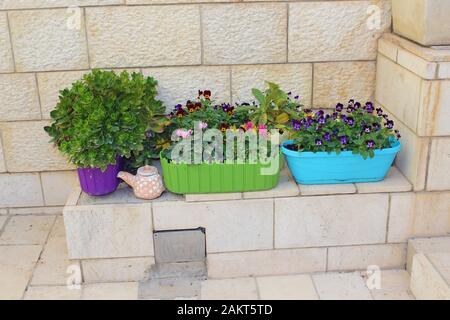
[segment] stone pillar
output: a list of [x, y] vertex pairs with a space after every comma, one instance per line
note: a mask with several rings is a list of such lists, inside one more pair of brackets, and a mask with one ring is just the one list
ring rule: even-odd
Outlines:
[[450, 47], [424, 47], [393, 34], [385, 34], [379, 41], [377, 71], [376, 102], [391, 114], [403, 137], [403, 148], [396, 161], [397, 166], [412, 183], [415, 191], [441, 191], [450, 190]]
[[450, 19], [447, 17], [450, 12], [450, 1], [446, 0], [392, 0], [392, 7], [394, 32], [418, 43], [427, 46], [450, 45]]

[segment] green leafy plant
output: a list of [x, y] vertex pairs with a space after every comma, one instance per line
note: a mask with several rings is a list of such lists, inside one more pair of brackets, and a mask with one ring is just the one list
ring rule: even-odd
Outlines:
[[134, 73], [130, 75], [127, 71], [117, 74], [112, 71], [93, 70], [91, 73], [84, 75], [82, 79], [73, 83], [71, 87], [60, 91], [59, 101], [55, 109], [51, 112], [52, 124], [44, 128], [60, 151], [68, 156], [71, 162], [80, 167], [97, 167], [103, 170], [110, 164], [114, 164], [118, 155], [127, 158], [139, 156], [144, 150], [144, 144], [150, 133], [162, 133], [167, 120], [164, 115], [165, 109], [161, 101], [156, 100], [157, 90], [156, 91], [157, 81], [151, 77], [145, 77], [140, 73]]
[[250, 120], [254, 123], [259, 125], [261, 124], [266, 125], [271, 129], [273, 128], [285, 130], [291, 119], [297, 115], [302, 106], [299, 102], [299, 96], [292, 97], [291, 92], [287, 93], [280, 89], [279, 85], [271, 82], [267, 82], [268, 88], [263, 92], [256, 88], [252, 89], [252, 93], [257, 101], [258, 105], [251, 108]]
[[342, 151], [352, 151], [353, 154], [361, 154], [363, 158], [374, 157], [374, 150], [381, 149], [390, 148], [393, 139], [401, 137], [398, 130], [394, 130], [394, 121], [390, 120], [387, 114], [380, 108], [375, 109], [372, 103], [368, 102], [362, 107], [360, 103], [350, 100], [345, 111], [343, 104], [338, 103], [333, 113], [325, 113], [322, 109], [314, 113], [311, 110], [305, 109], [292, 120], [291, 135], [294, 143], [286, 147], [290, 150], [312, 152], [335, 152], [338, 154]]

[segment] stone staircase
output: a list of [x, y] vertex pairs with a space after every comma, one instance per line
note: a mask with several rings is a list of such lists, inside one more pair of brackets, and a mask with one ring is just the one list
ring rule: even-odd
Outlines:
[[434, 238], [420, 238], [410, 240], [408, 244], [408, 270], [411, 276], [410, 287], [411, 291], [417, 299], [424, 300], [450, 300], [450, 237], [438, 237]]

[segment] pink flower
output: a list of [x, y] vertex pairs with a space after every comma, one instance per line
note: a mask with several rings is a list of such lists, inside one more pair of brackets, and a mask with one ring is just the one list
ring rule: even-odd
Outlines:
[[259, 131], [259, 134], [262, 135], [267, 138], [268, 137], [268, 133], [267, 128], [264, 124], [260, 124], [258, 127]]
[[245, 125], [245, 129], [247, 130], [250, 130], [254, 128], [254, 124], [250, 121], [251, 122], [247, 122]]
[[204, 122], [199, 122], [199, 129], [201, 129], [202, 130], [207, 128], [208, 126], [208, 124]]
[[177, 129], [176, 131], [176, 135], [183, 138], [183, 139], [188, 137], [192, 134], [192, 130]]

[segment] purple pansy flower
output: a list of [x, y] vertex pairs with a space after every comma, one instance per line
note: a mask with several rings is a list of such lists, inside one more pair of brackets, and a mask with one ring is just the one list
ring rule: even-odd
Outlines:
[[295, 120], [295, 118], [292, 122], [293, 129], [297, 131], [301, 129], [301, 122], [299, 120]]
[[335, 108], [335, 110], [338, 112], [342, 112], [343, 110], [343, 106], [344, 108], [343, 104], [339, 103], [338, 103]]
[[325, 124], [326, 123], [326, 119], [322, 116], [318, 118], [318, 123], [321, 124]]
[[341, 136], [339, 137], [340, 141], [341, 144], [344, 145], [348, 144], [348, 137], [344, 135], [345, 136]]
[[326, 141], [331, 141], [331, 134], [330, 133], [326, 133], [323, 135], [323, 139]]
[[323, 143], [321, 139], [316, 139], [315, 142], [316, 146], [322, 146], [323, 144]]
[[388, 129], [392, 129], [394, 126], [394, 121], [392, 120], [387, 120], [387, 123], [386, 121], [385, 125]]
[[373, 123], [372, 126], [375, 132], [379, 131], [380, 127], [378, 123]]
[[383, 115], [383, 111], [382, 108], [377, 108], [376, 111], [378, 116], [382, 116]]
[[368, 125], [364, 127], [364, 132], [366, 133], [370, 133], [371, 131], [371, 127]]
[[374, 111], [374, 107], [372, 102], [367, 102], [365, 106], [365, 110], [369, 113], [373, 113]]
[[346, 119], [346, 123], [350, 126], [353, 126], [354, 125], [354, 121], [353, 117], [347, 117]]
[[366, 145], [369, 149], [373, 149], [375, 145], [375, 142], [372, 140], [368, 140], [367, 142], [366, 140]]

